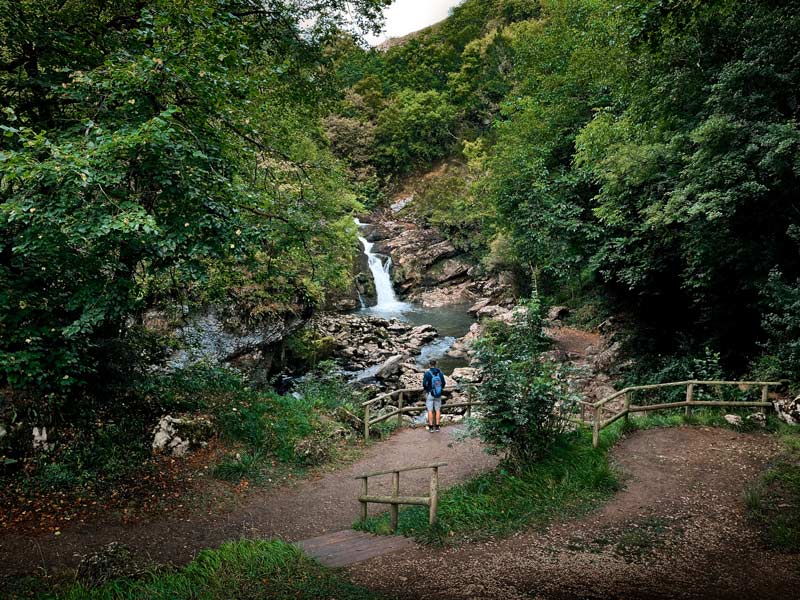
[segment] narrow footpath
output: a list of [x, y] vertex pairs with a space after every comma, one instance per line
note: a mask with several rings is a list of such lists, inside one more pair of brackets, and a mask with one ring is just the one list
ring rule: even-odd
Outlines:
[[[77, 565], [83, 555], [96, 551], [114, 540], [157, 563], [183, 564], [190, 561], [201, 549], [217, 547], [224, 542], [241, 538], [277, 538], [289, 541], [298, 541], [349, 528], [358, 517], [360, 482], [353, 477], [366, 472], [438, 461], [449, 463], [440, 470], [441, 486], [445, 488], [492, 468], [497, 460], [486, 453], [476, 440], [458, 441], [453, 436], [459, 427], [451, 426], [432, 434], [423, 429], [404, 429], [393, 434], [390, 439], [369, 446], [360, 459], [348, 466], [299, 483], [270, 490], [251, 490], [245, 501], [229, 512], [210, 516], [204, 513], [184, 515], [127, 526], [114, 520], [78, 524], [62, 529], [62, 534], [22, 535], [6, 532], [0, 538], [0, 576], [17, 576], [34, 572], [51, 574]], [[427, 490], [429, 473], [420, 471], [403, 474], [400, 491], [411, 493]], [[370, 480], [370, 487], [377, 493], [389, 493], [391, 476]], [[376, 513], [386, 508], [373, 505]]]
[[446, 549], [404, 550], [350, 566], [346, 573], [356, 582], [396, 599], [611, 600], [787, 600], [800, 597], [800, 554], [766, 550], [757, 530], [747, 522], [743, 497], [746, 488], [782, 449], [775, 438], [761, 433], [748, 434], [698, 426], [638, 431], [615, 446], [613, 457], [624, 478], [626, 488], [604, 506], [583, 518], [555, 523], [545, 531], [525, 531], [511, 537]]

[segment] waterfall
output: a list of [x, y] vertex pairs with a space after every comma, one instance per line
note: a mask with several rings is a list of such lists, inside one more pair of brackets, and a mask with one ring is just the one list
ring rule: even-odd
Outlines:
[[[377, 298], [377, 304], [371, 310], [377, 312], [401, 312], [410, 308], [409, 304], [398, 301], [391, 279], [390, 271], [392, 264], [390, 256], [384, 261], [381, 256], [372, 252], [374, 243], [370, 242], [363, 236], [359, 235], [358, 238], [363, 247], [374, 282]], [[355, 219], [356, 224], [360, 227], [367, 225]]]

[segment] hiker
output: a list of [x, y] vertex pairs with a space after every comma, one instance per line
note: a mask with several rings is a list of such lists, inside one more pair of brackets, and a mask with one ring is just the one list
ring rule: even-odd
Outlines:
[[436, 367], [437, 363], [435, 359], [431, 359], [429, 363], [430, 367], [425, 373], [423, 377], [423, 387], [426, 393], [426, 402], [428, 425], [428, 430], [431, 432], [440, 431], [439, 427], [441, 411], [442, 393], [445, 387], [445, 377], [442, 371]]

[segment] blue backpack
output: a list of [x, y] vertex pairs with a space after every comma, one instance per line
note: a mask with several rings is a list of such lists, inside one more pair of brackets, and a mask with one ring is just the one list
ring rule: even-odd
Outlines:
[[431, 384], [431, 388], [430, 390], [433, 397], [438, 398], [442, 396], [443, 386], [444, 383], [442, 373], [438, 368], [435, 372], [432, 372]]

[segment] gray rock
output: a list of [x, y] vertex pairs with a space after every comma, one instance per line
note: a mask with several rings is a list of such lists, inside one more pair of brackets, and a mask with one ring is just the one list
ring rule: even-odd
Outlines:
[[779, 418], [788, 424], [793, 425], [800, 425], [800, 395], [793, 400], [777, 400], [773, 401], [773, 406]]
[[33, 427], [32, 431], [33, 443], [33, 450], [51, 450], [55, 447], [53, 443], [48, 442], [48, 437], [47, 428], [43, 426], [44, 427]]
[[186, 347], [174, 353], [168, 361], [169, 368], [180, 369], [201, 362], [216, 364], [228, 363], [241, 357], [259, 352], [278, 342], [303, 325], [304, 319], [296, 316], [276, 317], [265, 320], [255, 325], [245, 327], [239, 319], [223, 317], [217, 310], [209, 309], [203, 313], [191, 318], [188, 324], [176, 330], [175, 335]]
[[498, 316], [507, 312], [504, 308], [499, 306], [490, 304], [485, 306], [481, 308], [475, 313], [478, 318], [494, 318]]
[[176, 417], [165, 415], [159, 421], [153, 431], [153, 440], [151, 446], [154, 453], [163, 453], [178, 457], [186, 455], [190, 450], [205, 446], [207, 442], [214, 434], [213, 422], [211, 417], [207, 415], [187, 415]]
[[384, 361], [375, 374], [375, 378], [384, 380], [399, 373], [403, 362], [408, 359], [407, 355], [399, 354], [391, 357]]
[[482, 375], [479, 369], [468, 367], [455, 368], [450, 377], [457, 382], [461, 384], [472, 383], [479, 383], [482, 379]]
[[594, 369], [598, 371], [605, 371], [611, 368], [613, 364], [617, 361], [621, 346], [620, 342], [614, 342], [606, 349], [592, 357], [591, 361]]
[[726, 414], [723, 418], [728, 423], [736, 427], [740, 427], [743, 422], [741, 417], [737, 415], [730, 414]]
[[548, 312], [547, 319], [551, 321], [560, 321], [567, 317], [570, 313], [570, 309], [565, 306], [552, 306]]
[[482, 298], [475, 303], [468, 311], [471, 314], [476, 315], [479, 311], [492, 303], [492, 300], [489, 298]]
[[390, 205], [390, 207], [393, 213], [397, 213], [408, 205], [414, 199], [413, 195], [411, 196], [404, 197], [397, 200]]

